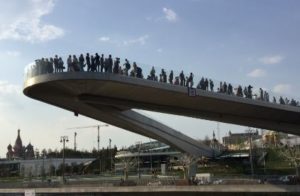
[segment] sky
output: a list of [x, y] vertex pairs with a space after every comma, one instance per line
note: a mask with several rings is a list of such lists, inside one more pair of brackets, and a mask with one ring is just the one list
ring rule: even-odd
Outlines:
[[[83, 116], [76, 117], [71, 113], [47, 104], [28, 98], [22, 93], [24, 77], [24, 68], [36, 59], [43, 57], [52, 57], [56, 54], [64, 57], [69, 54], [92, 53], [100, 53], [109, 54], [141, 63], [146, 66], [155, 66], [169, 70], [192, 72], [197, 76], [203, 76], [221, 81], [226, 81], [236, 84], [246, 85], [250, 84], [290, 98], [299, 98], [300, 76], [300, 60], [299, 56], [300, 46], [300, 1], [294, 0], [254, 0], [250, 1], [242, 0], [165, 0], [159, 1], [133, 0], [20, 0], [0, 0], [0, 136], [0, 158], [5, 157], [7, 144], [14, 144], [17, 134], [17, 130], [21, 128], [21, 135], [24, 146], [30, 142], [39, 150], [46, 148], [61, 149], [60, 136], [67, 135], [70, 139], [67, 147], [72, 148], [74, 130], [67, 128], [82, 126], [96, 125], [102, 123]], [[199, 119], [142, 111], [147, 115], [163, 123], [196, 139], [212, 136], [212, 131], [217, 129], [218, 123]], [[107, 147], [109, 138], [113, 139], [111, 144], [119, 147], [128, 146], [139, 141], [147, 142], [151, 139], [112, 126], [101, 128], [101, 147]], [[90, 150], [97, 146], [96, 136], [97, 132], [95, 128], [77, 130], [78, 149]], [[230, 129], [233, 132], [244, 132], [247, 127], [219, 123], [219, 137], [226, 135]]]

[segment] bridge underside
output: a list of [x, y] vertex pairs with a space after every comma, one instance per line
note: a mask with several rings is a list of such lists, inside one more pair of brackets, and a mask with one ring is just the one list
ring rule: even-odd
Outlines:
[[[167, 126], [141, 114], [132, 110], [129, 106], [115, 104], [112, 102], [105, 102], [100, 99], [97, 102], [93, 101], [83, 100], [81, 96], [82, 92], [87, 92], [83, 89], [88, 89], [89, 85], [84, 85], [80, 80], [78, 84], [76, 81], [61, 80], [57, 81], [35, 84], [24, 89], [24, 93], [30, 97], [71, 111], [80, 114], [96, 119], [132, 132], [133, 132], [158, 140], [176, 148], [181, 151], [192, 155], [198, 157], [204, 156], [208, 157], [212, 157], [218, 154], [218, 152], [203, 144]], [[72, 84], [77, 83], [77, 88], [69, 83], [70, 81]], [[81, 91], [78, 95], [76, 91]]]
[[24, 94], [30, 97], [98, 120], [162, 141], [190, 154], [196, 155], [213, 156], [213, 150], [180, 133], [164, 125], [131, 110], [133, 108], [174, 114], [210, 120], [247, 126], [267, 129], [300, 135], [300, 108], [286, 105], [282, 105], [211, 92], [196, 89], [195, 96], [189, 96], [187, 87], [178, 86], [141, 79], [107, 73], [75, 72], [49, 74], [32, 77], [25, 82]]

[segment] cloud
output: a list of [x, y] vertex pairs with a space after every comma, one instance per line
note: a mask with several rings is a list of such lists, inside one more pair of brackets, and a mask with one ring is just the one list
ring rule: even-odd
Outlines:
[[163, 12], [165, 16], [165, 19], [170, 22], [176, 22], [178, 19], [177, 15], [172, 9], [164, 8], [163, 7]]
[[3, 6], [1, 4], [0, 13], [0, 40], [12, 40], [23, 41], [33, 43], [40, 42], [44, 42], [56, 39], [62, 37], [64, 34], [64, 30], [61, 28], [50, 24], [46, 24], [41, 21], [42, 17], [51, 13], [54, 7], [54, 0], [27, 0], [21, 1], [11, 0], [4, 3], [7, 5]]
[[106, 42], [110, 41], [110, 37], [104, 36], [103, 36], [98, 39], [98, 40], [102, 42]]
[[4, 81], [0, 81], [0, 94], [1, 96], [8, 95], [12, 95], [21, 94], [21, 87], [18, 85], [8, 83], [10, 82]]
[[6, 51], [0, 51], [0, 58], [3, 57], [7, 58], [8, 57], [17, 57], [21, 55], [21, 52], [20, 52], [16, 50], [8, 50]]
[[159, 53], [162, 53], [163, 52], [162, 48], [158, 48], [156, 51]]
[[135, 45], [139, 44], [140, 45], [145, 45], [147, 40], [149, 39], [149, 35], [147, 34], [146, 34], [139, 37], [125, 40], [126, 39], [116, 39], [106, 36], [99, 37], [98, 40], [99, 42], [108, 43], [116, 45], [120, 47], [125, 46]]
[[123, 45], [131, 45], [136, 44], [145, 45], [146, 43], [146, 41], [149, 37], [150, 36], [146, 34], [146, 35], [141, 36], [137, 38], [123, 41]]
[[279, 55], [276, 55], [272, 56], [266, 56], [259, 59], [260, 62], [267, 65], [276, 64], [280, 63], [284, 58], [283, 56]]
[[247, 76], [256, 78], [260, 77], [264, 77], [266, 74], [266, 72], [262, 69], [254, 69], [254, 70], [247, 74]]
[[273, 90], [275, 93], [286, 94], [290, 94], [292, 91], [292, 86], [289, 84], [278, 84], [274, 86]]

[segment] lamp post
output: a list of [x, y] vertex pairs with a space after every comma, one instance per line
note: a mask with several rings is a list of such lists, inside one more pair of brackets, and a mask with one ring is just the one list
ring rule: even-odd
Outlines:
[[68, 138], [68, 136], [61, 136], [60, 141], [62, 144], [63, 142], [63, 157], [62, 172], [62, 178], [64, 184], [65, 181], [65, 143], [69, 141]]
[[138, 165], [138, 178], [140, 179], [141, 178], [140, 171], [140, 150], [142, 142], [140, 140], [138, 143], [137, 141], [138, 149], [138, 161], [137, 159], [138, 163], [137, 162]]
[[111, 170], [111, 175], [113, 172], [113, 168], [112, 163], [113, 165], [112, 160], [112, 152], [111, 143], [112, 141], [109, 137], [109, 143], [110, 157], [110, 164], [111, 162], [110, 166]]
[[102, 160], [100, 160], [101, 159], [100, 148], [100, 127], [107, 127], [110, 125], [106, 124], [102, 124], [104, 125], [97, 125], [97, 134], [98, 132], [97, 136], [98, 148], [97, 148], [99, 156], [99, 172], [99, 176], [101, 173], [101, 164]]
[[254, 132], [252, 131], [255, 131], [250, 129], [250, 127], [248, 131], [249, 137], [249, 149], [250, 159], [251, 173], [252, 179], [254, 176], [254, 170], [253, 159], [252, 144], [252, 136]]

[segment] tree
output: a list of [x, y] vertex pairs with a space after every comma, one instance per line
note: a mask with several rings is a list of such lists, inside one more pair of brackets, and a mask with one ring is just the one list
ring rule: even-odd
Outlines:
[[300, 147], [298, 146], [294, 146], [284, 145], [283, 147], [283, 145], [279, 147], [279, 151], [281, 156], [287, 159], [290, 163], [292, 165], [296, 168], [295, 169], [296, 176], [300, 176], [300, 170], [299, 172], [300, 166]]

